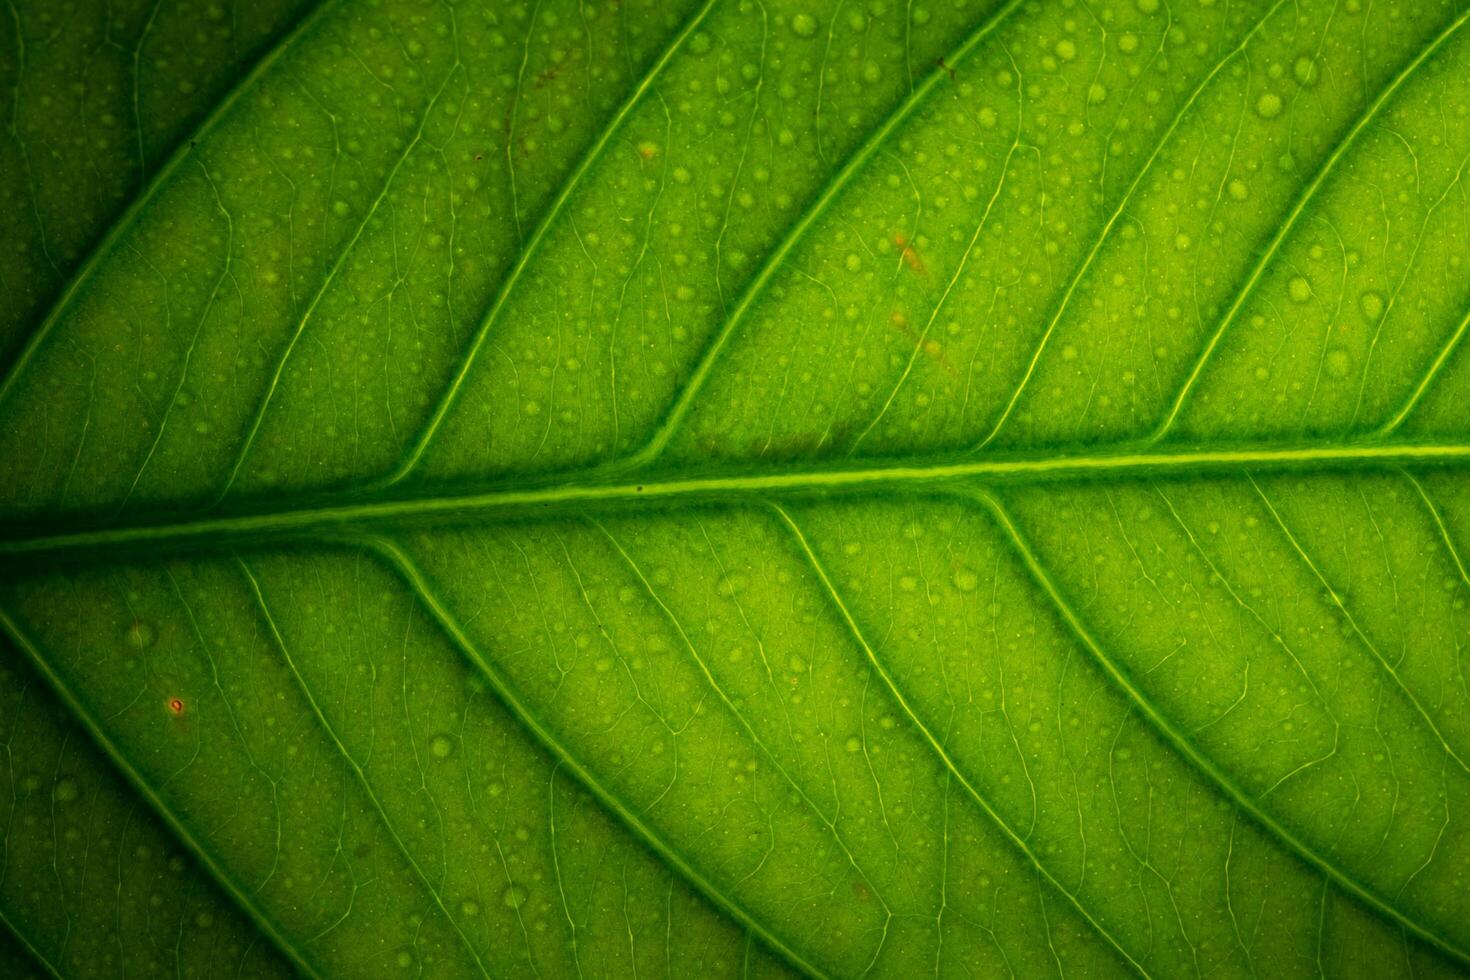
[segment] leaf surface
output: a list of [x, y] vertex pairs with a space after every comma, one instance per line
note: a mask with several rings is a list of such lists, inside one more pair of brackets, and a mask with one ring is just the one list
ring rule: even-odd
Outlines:
[[0, 383], [0, 619], [7, 647], [0, 693], [0, 962], [16, 975], [833, 975], [1461, 976], [1470, 968], [1470, 430], [1470, 276], [1470, 9], [1461, 2], [971, 0], [920, 4], [753, 0], [187, 4], [16, 3], [6, 30], [2, 379]]

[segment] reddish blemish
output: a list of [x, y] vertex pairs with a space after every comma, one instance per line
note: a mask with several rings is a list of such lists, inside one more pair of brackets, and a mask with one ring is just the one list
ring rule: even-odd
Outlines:
[[183, 716], [185, 709], [185, 703], [181, 698], [173, 697], [168, 702], [168, 708], [171, 713], [176, 716]]
[[639, 145], [638, 152], [641, 158], [646, 161], [651, 159], [657, 154], [657, 148], [649, 144]]
[[926, 273], [926, 269], [918, 254], [902, 234], [896, 234], [893, 239], [893, 243], [901, 250], [901, 256], [910, 269], [921, 274]]
[[901, 311], [894, 311], [890, 316], [890, 323], [894, 329], [920, 348], [922, 352], [950, 376], [956, 379], [959, 375], [959, 371], [945, 355], [942, 344], [933, 339], [925, 339], [911, 327], [907, 319]]

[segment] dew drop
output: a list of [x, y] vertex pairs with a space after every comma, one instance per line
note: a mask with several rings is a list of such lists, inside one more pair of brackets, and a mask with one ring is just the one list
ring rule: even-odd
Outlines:
[[133, 648], [141, 650], [152, 646], [156, 638], [155, 630], [149, 623], [136, 619], [129, 627], [126, 634], [127, 643]]
[[1293, 65], [1293, 76], [1300, 85], [1307, 88], [1315, 87], [1320, 78], [1320, 66], [1316, 60], [1305, 55], [1298, 58]]
[[519, 884], [511, 883], [502, 894], [502, 901], [505, 906], [512, 909], [519, 909], [525, 904], [529, 897], [527, 889]]
[[1369, 321], [1376, 321], [1384, 314], [1385, 304], [1382, 294], [1375, 291], [1367, 291], [1362, 294], [1359, 299], [1360, 310]]

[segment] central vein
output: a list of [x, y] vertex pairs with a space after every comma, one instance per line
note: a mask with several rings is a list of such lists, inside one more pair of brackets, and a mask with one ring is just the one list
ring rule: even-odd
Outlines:
[[636, 501], [697, 501], [702, 499], [916, 489], [959, 482], [1050, 482], [1275, 470], [1334, 471], [1402, 466], [1463, 467], [1470, 464], [1470, 443], [1401, 443], [1347, 446], [1259, 447], [1068, 454], [875, 462], [858, 466], [824, 463], [740, 472], [650, 476], [641, 482], [626, 475], [590, 470], [532, 483], [475, 491], [444, 491], [389, 498], [299, 502], [232, 515], [208, 513], [174, 520], [132, 521], [88, 529], [67, 529], [44, 532], [25, 526], [0, 538], [0, 556], [221, 539], [242, 540], [269, 535], [325, 536], [360, 533], [384, 523], [424, 520], [450, 521], [474, 516], [535, 514], [564, 508], [573, 510]]

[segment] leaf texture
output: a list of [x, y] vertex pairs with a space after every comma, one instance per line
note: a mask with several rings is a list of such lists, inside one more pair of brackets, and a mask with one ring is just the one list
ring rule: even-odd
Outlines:
[[11, 1], [5, 22], [0, 349], [0, 746], [0, 964], [7, 975], [492, 976], [1463, 976], [1470, 968], [1470, 354], [1470, 9], [1460, 0], [876, 0], [331, 0], [250, 4]]

